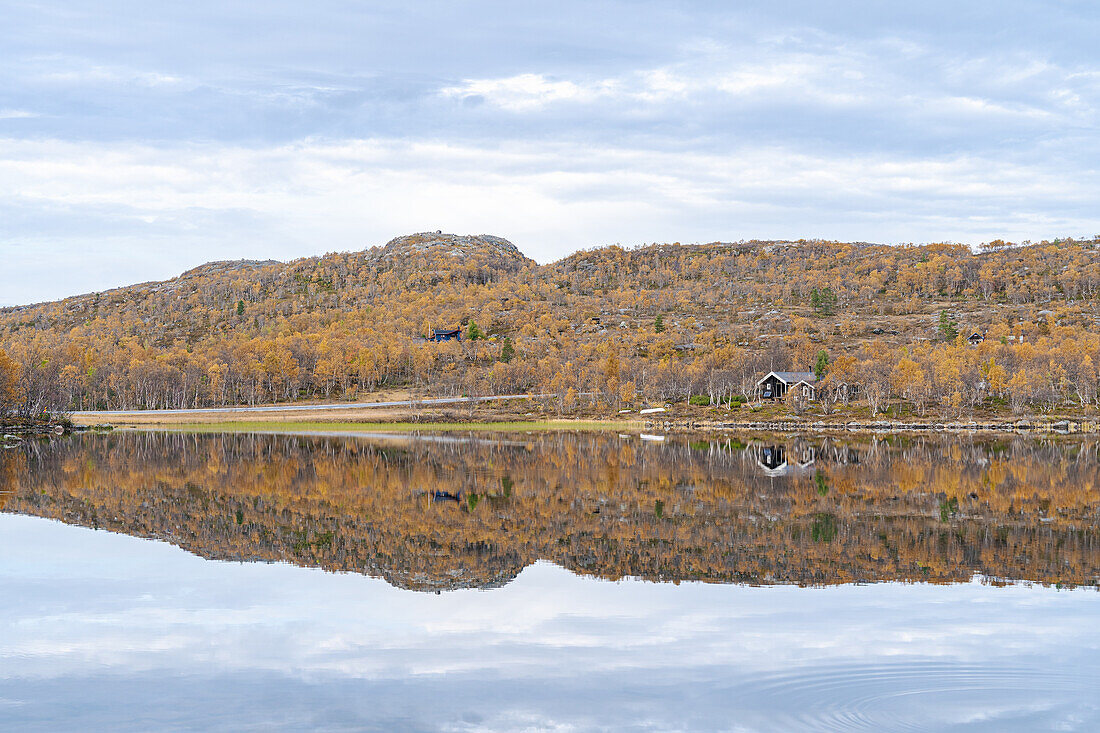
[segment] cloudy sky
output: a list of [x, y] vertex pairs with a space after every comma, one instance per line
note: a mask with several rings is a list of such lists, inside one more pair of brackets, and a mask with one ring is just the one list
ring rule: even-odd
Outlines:
[[0, 0], [0, 304], [18, 304], [169, 276], [208, 260], [249, 257], [282, 259], [380, 244], [398, 234], [427, 230], [499, 234], [544, 263], [577, 249], [601, 244], [813, 237], [892, 242], [1018, 240], [1100, 233], [1100, 49], [1100, 12], [1095, 3], [1066, 0], [885, 3], [872, 0], [781, 2], [403, 2], [191, 0], [185, 3]]

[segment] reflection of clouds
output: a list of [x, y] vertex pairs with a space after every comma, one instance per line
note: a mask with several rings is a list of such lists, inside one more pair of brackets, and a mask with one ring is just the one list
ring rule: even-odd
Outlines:
[[1095, 594], [1028, 587], [873, 585], [816, 589], [595, 581], [542, 562], [526, 569], [514, 583], [492, 591], [463, 590], [436, 595], [398, 590], [379, 580], [287, 566], [203, 561], [167, 545], [21, 517], [0, 518], [0, 671], [12, 709], [29, 716], [44, 712], [35, 700], [56, 699], [61, 716], [111, 716], [95, 698], [130, 700], [159, 688], [143, 707], [153, 720], [200, 721], [211, 703], [237, 698], [222, 715], [310, 716], [329, 703], [361, 722], [395, 717], [431, 730], [455, 722], [455, 711], [475, 711], [486, 729], [507, 728], [523, 719], [535, 725], [620, 725], [625, 720], [708, 729], [736, 710], [750, 730], [825, 726], [844, 720], [883, 725], [915, 717], [944, 724], [988, 722], [1020, 729], [1076, 714], [1083, 730], [1098, 720], [1088, 692], [1099, 673]]

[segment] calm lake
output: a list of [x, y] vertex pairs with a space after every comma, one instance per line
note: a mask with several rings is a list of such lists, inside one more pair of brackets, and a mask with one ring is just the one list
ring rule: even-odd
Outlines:
[[1100, 730], [1100, 442], [1063, 439], [877, 438], [665, 437], [592, 433], [385, 435], [199, 434], [116, 431], [0, 450], [0, 730], [581, 730], [819, 731], [834, 730]]

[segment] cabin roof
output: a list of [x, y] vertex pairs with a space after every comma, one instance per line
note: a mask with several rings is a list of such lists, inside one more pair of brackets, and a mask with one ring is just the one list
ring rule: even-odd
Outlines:
[[800, 382], [804, 382], [812, 386], [816, 381], [816, 376], [813, 371], [789, 372], [780, 372], [772, 371], [759, 380], [757, 384], [764, 382], [770, 376], [774, 375], [781, 381], [788, 385], [796, 384]]

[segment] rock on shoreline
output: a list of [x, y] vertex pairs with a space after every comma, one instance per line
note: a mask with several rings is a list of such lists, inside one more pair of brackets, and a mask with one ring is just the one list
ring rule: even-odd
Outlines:
[[21, 445], [28, 440], [47, 438], [69, 434], [72, 430], [72, 426], [66, 423], [52, 422], [41, 422], [39, 423], [24, 423], [0, 424], [0, 448], [9, 448]]

